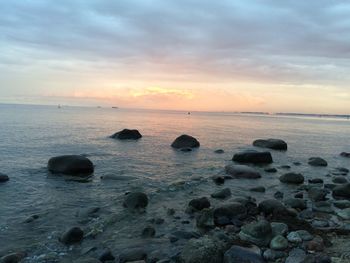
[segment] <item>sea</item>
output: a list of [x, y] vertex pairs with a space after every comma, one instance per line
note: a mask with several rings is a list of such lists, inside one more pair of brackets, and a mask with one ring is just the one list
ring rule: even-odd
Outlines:
[[[350, 168], [350, 159], [339, 156], [341, 152], [350, 152], [350, 120], [345, 118], [289, 116], [216, 112], [194, 112], [124, 109], [97, 107], [48, 106], [0, 104], [0, 172], [11, 177], [8, 182], [0, 184], [0, 256], [17, 251], [25, 251], [27, 256], [24, 262], [61, 262], [78, 258], [83, 255], [109, 249], [117, 253], [129, 248], [141, 247], [177, 254], [177, 244], [169, 244], [169, 234], [175, 231], [194, 231], [196, 223], [184, 212], [190, 199], [203, 196], [210, 197], [211, 193], [223, 187], [212, 182], [212, 176], [224, 173], [224, 167], [232, 162], [232, 155], [245, 149], [258, 149], [251, 145], [256, 138], [276, 138], [286, 140], [289, 149], [285, 152], [270, 150], [275, 162], [267, 167], [276, 167], [278, 172], [274, 174], [265, 173], [265, 167], [256, 167], [262, 174], [262, 179], [233, 179], [224, 184], [232, 190], [232, 197], [250, 196], [259, 201], [273, 196], [276, 191], [283, 191], [288, 197], [298, 189], [282, 185], [278, 179], [281, 174], [292, 171], [302, 173], [306, 179], [321, 178], [326, 182], [331, 182], [330, 172], [337, 167]], [[95, 164], [95, 173], [88, 181], [78, 182], [66, 177], [50, 174], [47, 169], [47, 163], [50, 157], [68, 154], [85, 155]], [[126, 193], [131, 191], [144, 191], [149, 197], [149, 204], [145, 213], [139, 215], [131, 214], [123, 208], [122, 203]], [[72, 226], [82, 227], [86, 236], [82, 244], [68, 247], [59, 242], [60, 235]], [[190, 152], [176, 151], [169, 146], [180, 134], [188, 134], [198, 139], [201, 147]], [[119, 141], [108, 137], [123, 128], [138, 129], [143, 136], [139, 141]], [[143, 228], [160, 218], [164, 221], [157, 228], [156, 238], [146, 241], [139, 236]], [[328, 167], [311, 167], [306, 163], [310, 157], [321, 157], [328, 161]], [[249, 192], [248, 188], [264, 185], [266, 193]], [[98, 208], [96, 215], [87, 216], [88, 210]], [[169, 218], [168, 209], [174, 209], [176, 217]], [[33, 214], [39, 217], [28, 223]], [[214, 153], [218, 149], [224, 150], [223, 154]], [[229, 202], [212, 200], [214, 206], [219, 202]]]

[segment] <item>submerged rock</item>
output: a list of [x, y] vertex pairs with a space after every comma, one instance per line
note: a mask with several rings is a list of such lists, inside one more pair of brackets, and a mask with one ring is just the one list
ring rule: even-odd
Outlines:
[[298, 198], [287, 198], [289, 199], [285, 199], [284, 202], [286, 205], [292, 208], [303, 210], [307, 208], [306, 203], [306, 201], [302, 199]]
[[221, 154], [225, 153], [224, 152], [224, 150], [222, 149], [218, 149], [214, 151], [214, 153]]
[[150, 238], [155, 236], [156, 232], [157, 231], [153, 228], [155, 227], [149, 226], [147, 227], [145, 227], [142, 232], [141, 236], [144, 238]]
[[263, 164], [269, 164], [273, 162], [272, 157], [270, 152], [260, 152], [253, 150], [248, 150], [246, 151], [240, 152], [234, 155], [232, 160], [236, 162], [243, 163]]
[[298, 173], [286, 173], [279, 177], [279, 179], [282, 183], [291, 184], [302, 184], [304, 181], [304, 176], [302, 174]]
[[81, 242], [84, 236], [84, 233], [82, 229], [78, 227], [73, 227], [63, 234], [59, 240], [63, 243], [67, 245], [71, 245], [72, 244]]
[[133, 209], [146, 208], [148, 204], [148, 198], [146, 194], [141, 192], [131, 192], [127, 194], [126, 194], [123, 205], [126, 208]]
[[231, 190], [228, 188], [224, 188], [224, 189], [217, 191], [212, 194], [211, 193], [211, 197], [219, 199], [224, 199], [231, 196]]
[[340, 156], [348, 158], [350, 158], [350, 152], [342, 152], [340, 155]]
[[235, 263], [239, 262], [254, 263], [263, 263], [265, 262], [262, 257], [261, 255], [262, 254], [257, 251], [251, 248], [244, 247], [233, 245], [230, 249], [226, 251], [224, 255], [224, 259], [223, 263]]
[[124, 263], [129, 262], [138, 261], [146, 259], [147, 255], [147, 252], [142, 248], [131, 248], [125, 250], [121, 253], [119, 255], [119, 263]]
[[134, 129], [124, 129], [118, 132], [117, 132], [111, 136], [110, 137], [114, 139], [125, 140], [137, 140], [141, 138], [142, 138], [142, 136], [138, 130]]
[[26, 253], [24, 252], [16, 252], [4, 256], [0, 258], [0, 262], [3, 263], [18, 263], [22, 261], [22, 259], [26, 257]]
[[267, 148], [277, 150], [287, 150], [287, 143], [284, 141], [280, 139], [258, 139], [253, 142], [253, 145], [257, 147]]
[[250, 191], [264, 193], [266, 191], [265, 187], [261, 186], [256, 186], [258, 187], [254, 187], [249, 189]]
[[350, 199], [350, 183], [348, 183], [346, 184], [340, 185], [335, 187], [333, 190], [333, 195], [335, 198], [339, 198]]
[[59, 156], [49, 159], [48, 164], [48, 170], [53, 173], [64, 174], [68, 175], [83, 176], [92, 174], [94, 172], [94, 168], [93, 164], [88, 158], [78, 155], [62, 155], [64, 156]]
[[264, 169], [265, 172], [270, 173], [276, 173], [277, 171], [277, 169], [275, 168], [268, 168]]
[[338, 184], [344, 184], [348, 183], [348, 181], [345, 177], [341, 176], [336, 176], [338, 177], [334, 177], [332, 180], [333, 183]]
[[0, 183], [5, 182], [9, 180], [9, 177], [6, 175], [2, 173], [0, 173]]
[[250, 167], [245, 165], [234, 165], [233, 164], [225, 166], [225, 172], [230, 175], [234, 178], [239, 178], [254, 179], [261, 178], [261, 177], [260, 173], [253, 168]]
[[325, 189], [317, 187], [311, 187], [308, 191], [308, 195], [311, 200], [314, 201], [322, 201], [326, 199], [326, 196], [328, 192]]
[[325, 160], [319, 157], [311, 157], [310, 159], [309, 157], [308, 163], [309, 165], [314, 166], [327, 166], [328, 164]]
[[265, 220], [259, 220], [261, 221], [251, 223], [243, 226], [239, 234], [240, 239], [250, 242], [258, 246], [267, 246], [270, 242], [272, 238], [272, 230], [271, 226], [269, 222]]
[[191, 136], [187, 135], [184, 134], [176, 138], [174, 142], [171, 145], [171, 147], [178, 149], [185, 148], [196, 148], [200, 147], [200, 145], [199, 141], [195, 138]]

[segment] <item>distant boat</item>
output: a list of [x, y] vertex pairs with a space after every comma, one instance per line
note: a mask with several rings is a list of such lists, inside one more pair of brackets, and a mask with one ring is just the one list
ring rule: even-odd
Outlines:
[[192, 113], [188, 112], [188, 116], [189, 115]]
[[112, 106], [114, 107], [111, 108], [115, 109], [119, 109], [119, 107]]
[[61, 105], [59, 103], [58, 108], [61, 109]]

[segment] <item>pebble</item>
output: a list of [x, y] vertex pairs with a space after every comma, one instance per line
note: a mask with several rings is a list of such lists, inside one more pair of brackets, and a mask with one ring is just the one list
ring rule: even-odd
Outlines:
[[288, 233], [288, 225], [284, 223], [276, 222], [272, 222], [271, 224], [273, 236], [281, 235], [284, 236]]
[[261, 186], [257, 186], [259, 187], [254, 187], [249, 189], [250, 191], [264, 193], [266, 191], [265, 187]]
[[302, 241], [302, 239], [298, 233], [299, 232], [294, 231], [292, 232], [290, 232], [287, 236], [287, 240], [292, 243], [301, 243]]
[[0, 183], [3, 183], [9, 181], [9, 177], [7, 175], [0, 173]]
[[296, 231], [300, 237], [303, 241], [309, 241], [313, 239], [314, 238], [313, 235], [311, 235], [308, 231], [304, 230], [298, 230]]
[[288, 240], [284, 237], [281, 235], [277, 235], [271, 240], [270, 244], [270, 248], [276, 250], [283, 250], [287, 248], [288, 246]]

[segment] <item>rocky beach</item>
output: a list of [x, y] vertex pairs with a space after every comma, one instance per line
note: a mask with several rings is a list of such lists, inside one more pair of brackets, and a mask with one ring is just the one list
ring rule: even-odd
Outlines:
[[[33, 144], [24, 155], [39, 154], [26, 160], [19, 151], [8, 145], [15, 140], [19, 145], [22, 139], [3, 134], [8, 141], [1, 146], [9, 156], [18, 154], [20, 161], [15, 169], [16, 161], [3, 158], [3, 166], [0, 171], [1, 210], [0, 241], [0, 257], [2, 263], [23, 262], [131, 262], [164, 263], [169, 262], [192, 263], [234, 263], [238, 262], [255, 263], [266, 262], [305, 263], [350, 262], [350, 183], [349, 179], [350, 157], [350, 146], [347, 134], [349, 124], [338, 120], [323, 120], [263, 117], [259, 116], [185, 116], [179, 113], [146, 113], [144, 119], [138, 117], [139, 112], [122, 112], [116, 117], [113, 113], [73, 110], [76, 119], [55, 112], [49, 113], [57, 117], [56, 122], [46, 126], [56, 132], [47, 137], [48, 132], [36, 136], [32, 130], [45, 129], [38, 120], [33, 127], [28, 121], [32, 134], [28, 137], [34, 141], [41, 136], [51, 143], [57, 135], [60, 143], [47, 145]], [[311, 135], [292, 130], [294, 123], [302, 124], [309, 123], [305, 131], [319, 131], [315, 139]], [[341, 124], [345, 132], [329, 139], [329, 129]], [[162, 137], [164, 129], [160, 128], [171, 117], [176, 119], [169, 129], [169, 135]], [[97, 121], [102, 126], [106, 119], [96, 121], [107, 114], [108, 127], [92, 132]], [[65, 126], [69, 121], [74, 135], [68, 136], [57, 128]], [[134, 125], [146, 120], [151, 122], [144, 130], [135, 128], [143, 125]], [[31, 180], [28, 192], [24, 193], [22, 180]], [[82, 127], [87, 127], [83, 134], [89, 139], [80, 144]], [[238, 137], [243, 138], [238, 145], [229, 145], [228, 140], [236, 141]], [[112, 130], [113, 120], [117, 120], [120, 130]], [[47, 115], [40, 109], [30, 109], [40, 115]], [[89, 152], [89, 142], [96, 145], [93, 152]], [[88, 114], [94, 121], [84, 123]], [[261, 130], [248, 130], [255, 125]], [[274, 124], [277, 129], [266, 128]], [[17, 123], [24, 121], [18, 116]], [[337, 136], [344, 141], [336, 141]], [[314, 144], [317, 139], [320, 145]]]

